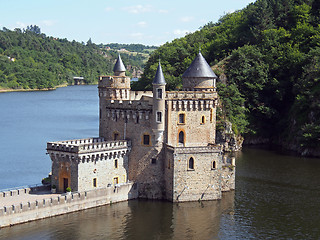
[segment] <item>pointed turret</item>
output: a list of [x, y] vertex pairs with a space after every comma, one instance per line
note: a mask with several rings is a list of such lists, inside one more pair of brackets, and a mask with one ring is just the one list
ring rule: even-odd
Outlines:
[[183, 88], [186, 90], [214, 90], [215, 88], [215, 80], [217, 77], [199, 50], [199, 53], [188, 68], [184, 73], [182, 76], [183, 84]]
[[165, 85], [166, 84], [162, 69], [160, 62], [159, 63], [155, 77], [153, 81], [153, 84], [161, 85]]
[[161, 65], [159, 60], [159, 63], [155, 77], [152, 84], [153, 84], [153, 130], [156, 144], [158, 144], [163, 141], [163, 135], [165, 124], [165, 86], [166, 84]]
[[125, 72], [126, 70], [119, 53], [118, 58], [115, 65], [113, 69], [115, 76], [125, 76]]

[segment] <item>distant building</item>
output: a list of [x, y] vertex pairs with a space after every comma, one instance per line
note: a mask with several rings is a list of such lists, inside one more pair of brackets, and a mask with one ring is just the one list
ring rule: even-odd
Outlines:
[[82, 139], [48, 143], [47, 150], [52, 160], [52, 184], [56, 185], [59, 191], [65, 191], [66, 187], [71, 187], [73, 191], [89, 190], [133, 182], [138, 189], [140, 198], [155, 199], [165, 199], [175, 202], [220, 199], [223, 191], [228, 191], [235, 188], [235, 161], [229, 162], [223, 156], [222, 146], [215, 144], [217, 95], [216, 88], [216, 76], [200, 52], [182, 77], [183, 91], [166, 91], [166, 83], [160, 63], [153, 81], [153, 91], [130, 91], [130, 78], [125, 75], [125, 67], [119, 55], [114, 68], [114, 76], [100, 76], [99, 81], [99, 138]]

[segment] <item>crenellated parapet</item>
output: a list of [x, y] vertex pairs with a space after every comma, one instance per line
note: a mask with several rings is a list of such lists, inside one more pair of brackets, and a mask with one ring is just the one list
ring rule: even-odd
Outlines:
[[52, 160], [53, 161], [60, 158], [64, 158], [68, 160], [80, 162], [89, 161], [105, 160], [118, 157], [123, 156], [130, 150], [130, 142], [125, 140], [110, 141], [106, 141], [102, 138], [91, 138], [87, 139], [81, 139], [65, 141], [53, 142], [47, 142], [47, 150]]
[[171, 92], [166, 92], [166, 98], [167, 100], [186, 99], [216, 99], [218, 96], [217, 92], [215, 90], [214, 92], [210, 91], [169, 91]]

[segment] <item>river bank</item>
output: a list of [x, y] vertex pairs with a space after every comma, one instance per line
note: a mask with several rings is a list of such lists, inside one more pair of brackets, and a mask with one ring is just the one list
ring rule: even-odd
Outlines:
[[13, 89], [1, 88], [0, 86], [0, 93], [11, 92], [22, 92], [39, 91], [47, 91], [56, 90], [58, 88], [62, 87], [66, 87], [69, 85], [67, 84], [63, 84], [56, 86], [52, 88], [36, 89]]

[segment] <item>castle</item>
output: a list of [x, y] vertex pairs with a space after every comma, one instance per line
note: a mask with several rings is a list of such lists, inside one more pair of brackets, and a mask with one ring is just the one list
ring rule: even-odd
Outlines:
[[58, 192], [64, 192], [68, 186], [74, 191], [83, 191], [111, 187], [115, 189], [122, 184], [133, 183], [132, 187], [138, 190], [139, 198], [156, 199], [166, 199], [173, 202], [208, 200], [220, 199], [223, 191], [228, 191], [235, 188], [235, 161], [228, 162], [223, 153], [222, 146], [215, 143], [217, 101], [218, 97], [216, 89], [216, 76], [200, 52], [182, 76], [183, 87], [182, 91], [166, 91], [166, 83], [160, 62], [152, 84], [153, 91], [130, 91], [130, 78], [125, 75], [125, 67], [119, 55], [114, 68], [114, 76], [99, 76], [99, 137], [47, 143], [47, 149], [52, 161], [52, 185], [57, 186]]

